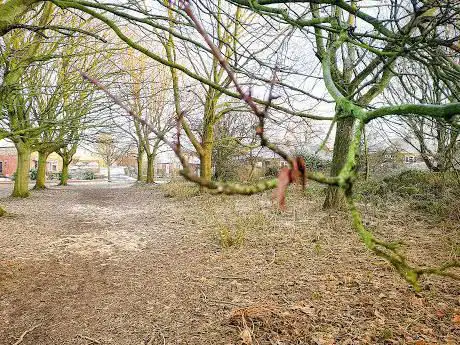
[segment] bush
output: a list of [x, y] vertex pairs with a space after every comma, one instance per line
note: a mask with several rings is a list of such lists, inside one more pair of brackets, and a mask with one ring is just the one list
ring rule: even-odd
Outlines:
[[83, 174], [83, 180], [94, 180], [96, 177], [94, 172], [90, 171], [85, 171]]
[[32, 168], [31, 170], [30, 168], [29, 175], [31, 180], [36, 180], [37, 178], [38, 170], [34, 168]]

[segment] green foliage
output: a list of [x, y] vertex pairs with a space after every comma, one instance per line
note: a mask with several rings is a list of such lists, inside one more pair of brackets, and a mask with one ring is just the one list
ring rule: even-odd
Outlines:
[[[94, 172], [90, 171], [85, 171], [83, 175], [83, 179], [86, 180], [94, 180], [96, 177]], [[70, 174], [69, 177], [70, 179]]]
[[38, 170], [34, 168], [30, 169], [29, 175], [31, 180], [36, 180], [37, 178]]

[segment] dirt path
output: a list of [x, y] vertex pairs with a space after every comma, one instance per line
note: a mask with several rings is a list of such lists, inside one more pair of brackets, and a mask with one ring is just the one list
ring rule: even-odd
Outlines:
[[[241, 344], [240, 334], [246, 323], [255, 344], [460, 344], [460, 326], [452, 320], [460, 313], [459, 283], [433, 277], [425, 282], [426, 290], [418, 296], [384, 263], [368, 253], [358, 241], [345, 221], [318, 210], [320, 203], [304, 199], [282, 216], [272, 211], [269, 196], [240, 197], [200, 196], [181, 199], [165, 198], [158, 188], [80, 185], [66, 188], [55, 187], [22, 200], [4, 198], [0, 201], [13, 216], [0, 220], [0, 344], [13, 344], [21, 333], [34, 326], [39, 326], [24, 336], [23, 344], [45, 345], [64, 344]], [[458, 230], [433, 227], [421, 222], [417, 242], [432, 241], [433, 245], [414, 255], [426, 255], [434, 260], [450, 255], [444, 244], [446, 238], [458, 235]], [[225, 249], [218, 243], [228, 231], [241, 234], [242, 246]], [[400, 219], [397, 236], [408, 236], [410, 229], [404, 227], [404, 219]], [[0, 186], [0, 194], [7, 195], [7, 186]]]

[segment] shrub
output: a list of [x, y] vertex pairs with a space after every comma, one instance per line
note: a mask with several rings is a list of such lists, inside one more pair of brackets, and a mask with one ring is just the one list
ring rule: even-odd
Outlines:
[[96, 177], [94, 172], [90, 171], [85, 171], [83, 174], [83, 179], [86, 180], [94, 180]]
[[38, 170], [34, 168], [32, 168], [31, 170], [30, 168], [29, 175], [31, 180], [36, 180], [37, 178]]

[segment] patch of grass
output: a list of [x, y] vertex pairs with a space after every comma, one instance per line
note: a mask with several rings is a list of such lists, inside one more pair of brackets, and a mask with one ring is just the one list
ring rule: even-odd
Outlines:
[[245, 236], [245, 232], [244, 228], [239, 227], [233, 228], [226, 226], [221, 226], [217, 228], [217, 238], [220, 246], [225, 249], [232, 247], [239, 247], [244, 244]]
[[386, 328], [382, 330], [381, 331], [377, 336], [377, 339], [380, 341], [385, 341], [390, 340], [393, 336], [393, 331], [390, 329]]
[[162, 191], [165, 197], [176, 198], [181, 199], [185, 199], [199, 195], [199, 187], [192, 183], [181, 181], [173, 181], [168, 183], [162, 184], [160, 188]]
[[248, 232], [254, 233], [263, 230], [268, 229], [271, 225], [269, 220], [262, 212], [256, 212], [251, 214], [237, 217], [232, 221], [225, 224], [218, 225], [215, 229], [214, 233], [218, 243], [223, 248], [237, 247], [237, 248], [242, 246], [246, 240]]

